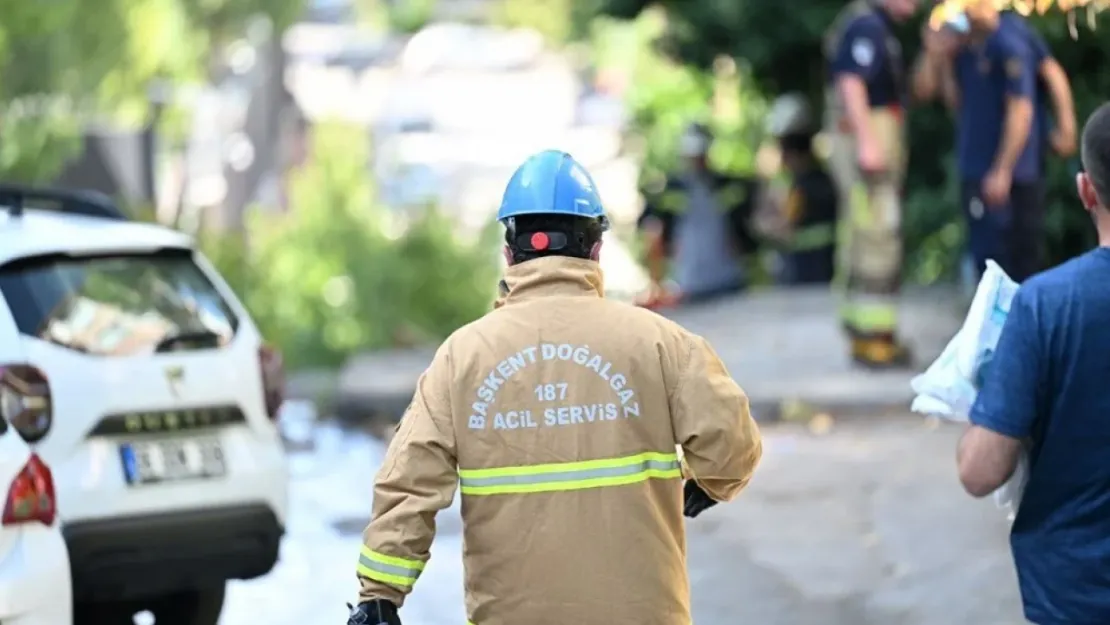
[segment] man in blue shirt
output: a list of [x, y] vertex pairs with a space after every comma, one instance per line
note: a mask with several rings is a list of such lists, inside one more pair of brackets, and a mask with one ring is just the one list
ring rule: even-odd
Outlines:
[[1044, 188], [1042, 172], [1041, 138], [1034, 128], [1038, 60], [1030, 44], [1028, 33], [1003, 25], [1003, 19], [992, 0], [973, 0], [965, 9], [967, 36], [954, 40], [950, 34], [925, 31], [926, 54], [915, 75], [915, 93], [926, 98], [939, 91], [957, 115], [957, 158], [961, 184], [961, 201], [969, 226], [969, 245], [979, 273], [988, 259], [994, 259], [1014, 280], [1021, 281], [1039, 270], [1043, 220]]
[[897, 297], [900, 287], [902, 256], [902, 187], [907, 157], [904, 124], [905, 69], [901, 49], [893, 30], [893, 23], [907, 20], [915, 11], [919, 0], [857, 0], [846, 7], [827, 32], [824, 49], [829, 77], [826, 99], [826, 130], [832, 145], [829, 168], [837, 188], [842, 238], [837, 244], [841, 270], [837, 281], [843, 289], [842, 321], [851, 342], [851, 356], [856, 363], [871, 369], [907, 365], [911, 357], [897, 335]]
[[1106, 391], [1110, 373], [1110, 193], [1110, 104], [1103, 104], [1088, 120], [1080, 142], [1084, 172], [1077, 176], [1078, 195], [1096, 225], [1100, 247], [1025, 282], [1015, 296], [990, 367], [970, 416], [971, 424], [958, 445], [958, 470], [962, 485], [972, 496], [983, 497], [998, 489], [1013, 473], [1024, 443], [1029, 448], [1029, 476], [1011, 533], [1011, 544], [1027, 619], [1039, 625], [1095, 625], [1110, 623], [1110, 423], [1110, 392]]

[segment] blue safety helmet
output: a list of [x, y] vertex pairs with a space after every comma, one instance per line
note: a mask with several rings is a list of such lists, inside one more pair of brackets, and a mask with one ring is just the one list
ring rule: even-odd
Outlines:
[[523, 215], [566, 215], [598, 220], [604, 229], [608, 229], [608, 221], [592, 178], [583, 166], [567, 153], [555, 150], [545, 150], [529, 157], [517, 169], [508, 182], [497, 216], [498, 221], [510, 227], [512, 218]]

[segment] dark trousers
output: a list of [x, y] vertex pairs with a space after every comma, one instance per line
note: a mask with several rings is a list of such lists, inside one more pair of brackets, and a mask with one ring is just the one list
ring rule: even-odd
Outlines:
[[835, 250], [832, 245], [824, 248], [787, 254], [784, 259], [785, 263], [785, 283], [793, 285], [828, 284], [832, 282], [835, 268]]
[[1045, 206], [1045, 187], [1043, 181], [1012, 183], [1009, 203], [1002, 206], [989, 206], [982, 200], [981, 183], [964, 181], [961, 192], [961, 203], [968, 226], [968, 244], [978, 275], [982, 276], [987, 258], [993, 260], [1016, 282], [1021, 282], [1041, 270], [1043, 261], [1043, 230]]

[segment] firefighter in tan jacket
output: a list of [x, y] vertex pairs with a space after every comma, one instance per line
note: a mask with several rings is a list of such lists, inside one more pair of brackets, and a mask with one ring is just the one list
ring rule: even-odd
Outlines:
[[761, 439], [745, 396], [706, 341], [653, 312], [604, 299], [597, 256], [607, 223], [590, 175], [567, 154], [548, 150], [529, 158], [510, 179], [498, 217], [506, 227], [507, 293], [495, 311], [454, 333], [438, 350], [397, 430], [375, 484], [372, 520], [366, 530], [357, 569], [362, 591], [348, 623], [400, 624], [397, 611], [425, 568], [434, 536], [436, 512], [449, 506], [459, 489], [464, 519], [466, 610], [471, 625], [689, 625], [691, 618], [683, 513], [692, 517], [717, 502], [732, 500], [747, 484], [761, 456]]

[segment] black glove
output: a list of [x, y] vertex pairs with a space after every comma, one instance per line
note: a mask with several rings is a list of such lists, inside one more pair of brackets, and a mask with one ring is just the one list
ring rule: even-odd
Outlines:
[[692, 478], [686, 481], [684, 488], [684, 515], [689, 518], [694, 518], [709, 508], [719, 503], [710, 497]]
[[369, 602], [360, 603], [357, 607], [353, 607], [349, 604], [346, 605], [350, 609], [349, 618], [347, 625], [402, 625], [398, 613], [397, 607], [391, 602], [380, 599], [376, 599]]

